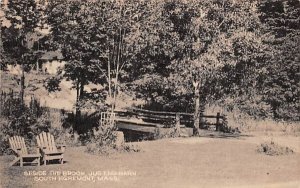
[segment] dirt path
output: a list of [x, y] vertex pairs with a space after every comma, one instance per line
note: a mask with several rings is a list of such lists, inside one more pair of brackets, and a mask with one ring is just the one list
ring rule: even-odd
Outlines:
[[[248, 137], [232, 138], [200, 138], [179, 138], [137, 143], [142, 148], [142, 152], [121, 154], [108, 157], [101, 157], [92, 155], [85, 153], [83, 147], [72, 148], [68, 148], [65, 158], [68, 162], [63, 165], [53, 165], [37, 167], [19, 167], [7, 168], [6, 162], [12, 159], [5, 157], [1, 157], [0, 160], [4, 165], [1, 177], [6, 177], [3, 187], [36, 187], [40, 188], [61, 187], [70, 187], [74, 188], [85, 187], [150, 187], [160, 188], [169, 187], [175, 188], [204, 187], [279, 187], [300, 187], [299, 177], [300, 173], [300, 154], [298, 151], [292, 155], [280, 156], [267, 156], [256, 152], [257, 145], [263, 138]], [[50, 180], [42, 182], [34, 182], [34, 176], [24, 177], [24, 171], [35, 170], [45, 171], [49, 174], [52, 171], [66, 172], [69, 171], [80, 171], [87, 175], [91, 172], [111, 173], [110, 177], [116, 177], [115, 180], [99, 179], [94, 182], [91, 180]], [[289, 143], [288, 139], [281, 138]], [[115, 173], [123, 173], [116, 175], [111, 175]], [[108, 174], [104, 176], [94, 176], [97, 177], [104, 177]]]

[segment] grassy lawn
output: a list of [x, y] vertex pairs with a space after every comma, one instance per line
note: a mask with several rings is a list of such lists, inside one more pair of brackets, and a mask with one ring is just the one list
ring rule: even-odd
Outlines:
[[[280, 137], [279, 140], [285, 143], [293, 143], [290, 147], [294, 149], [294, 153], [289, 155], [279, 156], [267, 156], [256, 151], [258, 145], [266, 138], [261, 135], [256, 136], [250, 136], [214, 138], [203, 137], [197, 138], [184, 138], [166, 139], [154, 141], [149, 141], [137, 143], [143, 151], [136, 153], [127, 153], [117, 154], [110, 156], [96, 156], [84, 152], [84, 147], [68, 147], [65, 156], [66, 161], [65, 165], [53, 164], [37, 167], [33, 166], [19, 167], [8, 167], [8, 163], [12, 160], [12, 156], [6, 156], [0, 157], [1, 179], [1, 183], [2, 187], [39, 187], [37, 188], [63, 187], [147, 187], [223, 187], [300, 187], [299, 181], [300, 169], [300, 155], [299, 151], [300, 143], [299, 137]], [[60, 173], [66, 173], [70, 171], [74, 173], [85, 173], [86, 177], [91, 179], [85, 179], [81, 176], [72, 175], [66, 176], [50, 176], [57, 178], [45, 180], [45, 177], [49, 177], [50, 172], [57, 171]], [[38, 171], [47, 173], [49, 176], [25, 176], [30, 171]], [[93, 175], [95, 182], [89, 175], [90, 172], [98, 172], [98, 175]], [[44, 181], [34, 181], [39, 177]], [[79, 177], [83, 179], [75, 179]]]

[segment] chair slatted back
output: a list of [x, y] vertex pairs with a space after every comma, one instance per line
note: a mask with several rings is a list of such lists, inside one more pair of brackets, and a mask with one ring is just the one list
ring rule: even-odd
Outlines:
[[14, 136], [9, 138], [9, 142], [11, 149], [19, 155], [28, 154], [27, 148], [26, 147], [24, 138], [20, 136]]
[[36, 137], [37, 141], [39, 147], [42, 148], [46, 147], [46, 151], [49, 152], [57, 152], [57, 150], [54, 140], [54, 136], [49, 133], [43, 132], [41, 133]]

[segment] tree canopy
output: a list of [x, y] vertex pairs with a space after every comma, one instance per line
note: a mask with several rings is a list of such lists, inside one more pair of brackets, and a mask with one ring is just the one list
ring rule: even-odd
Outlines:
[[19, 1], [15, 0], [8, 4], [9, 8], [6, 14], [7, 19], [11, 20], [12, 26], [4, 30], [4, 48], [6, 53], [22, 62], [26, 56], [34, 58], [37, 51], [31, 43], [31, 37], [37, 27], [49, 26], [49, 34], [43, 38], [44, 48], [49, 50], [60, 50], [66, 63], [62, 76], [67, 79], [72, 80], [77, 91], [77, 110], [86, 97], [98, 101], [97, 97], [92, 97], [85, 90], [85, 86], [90, 83], [101, 85], [101, 102], [106, 98], [107, 105], [114, 109], [117, 95], [121, 92], [129, 92], [132, 96], [146, 100], [148, 108], [178, 111], [194, 112], [195, 120], [199, 119], [199, 114], [205, 104], [215, 103], [231, 109], [236, 107], [254, 116], [267, 117], [271, 115], [276, 118], [293, 119], [298, 119], [299, 97], [299, 0], [244, 0], [240, 1], [230, 0], [226, 1], [214, 0], [201, 1], [197, 0], [153, 0], [149, 1], [131, 0], [99, 0], [95, 1], [87, 0], [83, 1], [75, 0], [53, 0], [44, 5], [42, 10], [34, 0]]

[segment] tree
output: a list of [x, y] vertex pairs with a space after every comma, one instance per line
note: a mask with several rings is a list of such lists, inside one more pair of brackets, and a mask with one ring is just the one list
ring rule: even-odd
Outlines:
[[[167, 88], [158, 87], [156, 93], [158, 101], [162, 98], [174, 100], [178, 97], [184, 100], [177, 100], [180, 102], [191, 102], [194, 98], [194, 126], [197, 134], [199, 129], [200, 113], [203, 109], [199, 110], [201, 103], [206, 103], [208, 97], [214, 96], [216, 91], [207, 86], [213, 83], [219, 87], [220, 95], [224, 95], [226, 87], [221, 87], [216, 80], [222, 80], [224, 71], [229, 66], [229, 70], [241, 68], [245, 65], [248, 65], [247, 72], [255, 72], [263, 49], [260, 34], [260, 24], [255, 2], [241, 1], [243, 2], [227, 1], [218, 1], [212, 0], [203, 2], [195, 1], [181, 1], [171, 0], [163, 3], [159, 18], [157, 19], [160, 24], [154, 31], [154, 35], [158, 38], [152, 46], [154, 53], [149, 52], [152, 62], [158, 59], [163, 59], [164, 65], [159, 66], [160, 70], [155, 72], [154, 78], [158, 78], [162, 81], [161, 85], [164, 86], [168, 85]], [[240, 80], [239, 86], [243, 87], [245, 92], [247, 87], [245, 83], [250, 81], [250, 79]], [[178, 104], [178, 106], [190, 106], [188, 105]]]
[[270, 46], [266, 52], [271, 55], [266, 62], [264, 69], [267, 71], [263, 80], [263, 85], [265, 89], [261, 93], [264, 97], [264, 101], [271, 105], [274, 117], [277, 119], [294, 120], [299, 120], [300, 88], [300, 82], [299, 84], [300, 77], [299, 73], [300, 67], [299, 63], [300, 55], [299, 41], [300, 35], [300, 26], [299, 22], [300, 6], [300, 2], [296, 0], [275, 1], [265, 0], [260, 3], [261, 19], [265, 26], [265, 31], [268, 37], [264, 42]]
[[107, 101], [112, 110], [115, 109], [115, 103], [120, 87], [120, 81], [126, 81], [133, 80], [132, 74], [128, 73], [134, 71], [133, 67], [139, 62], [138, 57], [142, 56], [146, 43], [145, 34], [146, 27], [141, 23], [145, 23], [144, 15], [149, 21], [149, 13], [152, 7], [145, 2], [135, 1], [110, 1], [106, 0], [94, 2], [70, 1], [58, 1], [51, 1], [48, 6], [49, 12], [48, 22], [51, 27], [51, 33], [53, 44], [56, 48], [62, 49], [64, 60], [67, 61], [64, 76], [74, 81], [74, 84], [77, 90], [77, 107], [83, 95], [84, 87], [88, 82], [102, 84], [107, 91]]
[[0, 4], [0, 9], [1, 7], [0, 12], [0, 86], [2, 90], [2, 71], [5, 64], [5, 59], [3, 46], [2, 35], [2, 29], [3, 15], [4, 13], [2, 11], [2, 4]]
[[7, 9], [5, 9], [5, 17], [10, 23], [10, 27], [6, 28], [3, 33], [4, 37], [3, 44], [5, 53], [12, 59], [12, 63], [21, 65], [22, 71], [20, 82], [20, 94], [21, 102], [23, 103], [25, 84], [25, 69], [29, 67], [33, 61], [37, 59], [38, 55], [33, 47], [34, 41], [35, 43], [34, 33], [36, 33], [36, 29], [40, 27], [41, 15], [41, 6], [33, 0], [12, 0], [8, 2]]
[[101, 49], [101, 41], [97, 35], [97, 21], [102, 20], [96, 16], [99, 7], [99, 13], [101, 10], [97, 3], [85, 1], [84, 2], [78, 1], [50, 1], [47, 7], [48, 20], [48, 24], [50, 27], [51, 34], [49, 38], [49, 48], [62, 51], [63, 59], [66, 63], [63, 76], [73, 81], [74, 86], [77, 92], [76, 101], [76, 114], [80, 114], [80, 105], [84, 96], [84, 86], [90, 82], [94, 82], [100, 77], [96, 71], [92, 67], [92, 60], [95, 56], [99, 56], [99, 52]]

